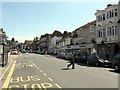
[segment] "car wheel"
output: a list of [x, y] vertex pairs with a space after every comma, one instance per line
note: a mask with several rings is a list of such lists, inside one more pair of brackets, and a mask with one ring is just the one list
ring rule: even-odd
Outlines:
[[118, 65], [115, 65], [115, 70], [117, 73], [119, 69]]
[[97, 61], [95, 64], [96, 67], [99, 65]]

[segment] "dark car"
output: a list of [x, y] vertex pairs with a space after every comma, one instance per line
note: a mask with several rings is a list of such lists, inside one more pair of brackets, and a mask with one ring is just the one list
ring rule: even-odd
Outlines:
[[89, 55], [88, 52], [83, 52], [82, 57], [83, 62], [86, 62]]
[[64, 51], [62, 51], [58, 53], [57, 56], [59, 58], [60, 58], [64, 59], [66, 54]]
[[120, 52], [116, 54], [113, 58], [112, 62], [112, 66], [115, 70], [116, 72], [120, 72]]
[[80, 51], [78, 51], [74, 53], [75, 57], [75, 62], [86, 62], [86, 60], [89, 54], [86, 52]]
[[69, 60], [72, 59], [73, 54], [70, 52], [68, 53], [66, 53], [65, 58], [65, 59]]
[[83, 54], [82, 51], [76, 51], [78, 52], [74, 52], [75, 60], [75, 62], [82, 62], [82, 58]]
[[26, 53], [26, 50], [24, 49], [20, 51], [22, 52], [20, 53]]
[[105, 58], [104, 59], [101, 55], [95, 54], [90, 54], [87, 59], [87, 64], [91, 64], [97, 66], [103, 66], [111, 64], [110, 63], [110, 61]]

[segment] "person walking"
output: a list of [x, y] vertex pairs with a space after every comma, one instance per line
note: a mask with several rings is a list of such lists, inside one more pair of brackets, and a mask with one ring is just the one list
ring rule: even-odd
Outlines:
[[72, 69], [75, 69], [75, 56], [74, 54], [71, 60], [70, 58], [70, 64], [67, 65], [67, 69], [68, 68], [72, 65]]
[[47, 51], [45, 51], [45, 55], [47, 58]]

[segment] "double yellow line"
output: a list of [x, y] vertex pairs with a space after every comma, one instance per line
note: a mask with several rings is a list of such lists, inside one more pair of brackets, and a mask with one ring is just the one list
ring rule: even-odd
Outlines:
[[9, 83], [11, 78], [14, 71], [15, 66], [16, 62], [17, 61], [14, 61], [10, 71], [4, 82], [2, 86], [2, 89], [7, 88], [8, 88]]

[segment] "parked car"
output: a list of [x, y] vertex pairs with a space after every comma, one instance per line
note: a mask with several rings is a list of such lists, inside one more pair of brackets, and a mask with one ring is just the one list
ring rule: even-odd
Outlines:
[[66, 53], [63, 51], [62, 51], [58, 53], [57, 56], [59, 58], [63, 58], [64, 60]]
[[76, 52], [74, 52], [75, 58], [75, 62], [82, 62], [86, 63], [86, 61], [89, 55], [88, 52], [78, 51]]
[[104, 59], [101, 55], [95, 54], [90, 54], [87, 59], [87, 64], [89, 64], [97, 66], [102, 66], [109, 65], [111, 62], [105, 58]]
[[74, 52], [75, 60], [75, 62], [83, 62], [84, 60], [83, 59], [84, 53], [81, 51], [76, 51], [78, 52]]
[[83, 52], [82, 57], [83, 62], [86, 62], [89, 55], [88, 52]]
[[72, 59], [73, 54], [70, 52], [68, 53], [66, 53], [65, 58], [65, 59], [69, 60]]
[[113, 58], [112, 62], [112, 66], [115, 70], [116, 72], [120, 72], [120, 52], [116, 54]]
[[43, 54], [42, 55], [46, 53], [43, 51], [39, 51], [39, 50], [35, 53], [39, 54]]
[[20, 53], [26, 53], [26, 50], [24, 49], [20, 51], [22, 52]]
[[10, 54], [13, 55], [18, 55], [18, 53], [19, 53], [17, 49], [14, 49], [10, 51]]

